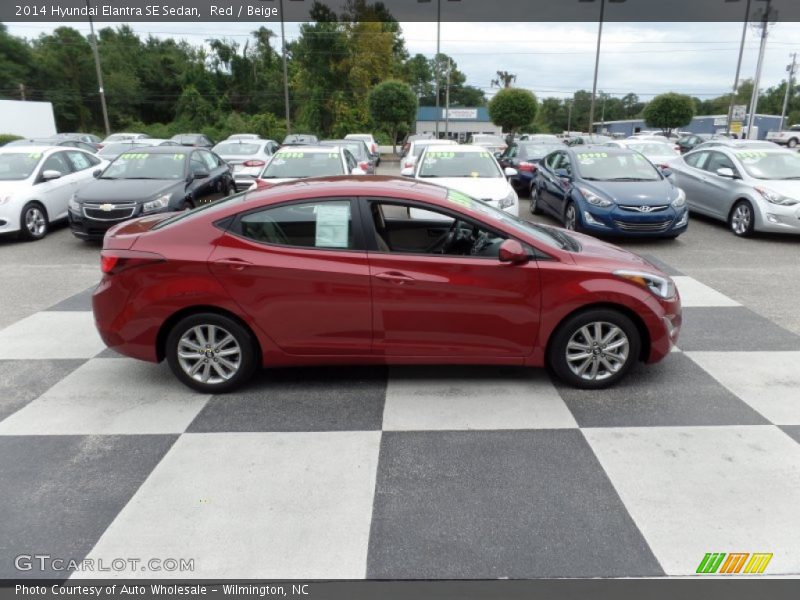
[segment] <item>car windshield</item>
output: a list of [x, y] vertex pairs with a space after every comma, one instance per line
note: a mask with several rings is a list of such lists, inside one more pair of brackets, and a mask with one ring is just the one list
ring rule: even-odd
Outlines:
[[549, 246], [560, 249], [579, 250], [580, 246], [574, 239], [556, 229], [526, 221], [478, 200], [466, 194], [450, 189], [447, 195], [447, 200], [478, 213], [492, 221], [499, 222], [523, 234], [528, 235]]
[[736, 151], [735, 155], [744, 169], [751, 177], [768, 180], [779, 180], [800, 179], [800, 154], [786, 151], [760, 151]]
[[615, 153], [599, 151], [576, 152], [577, 167], [580, 174], [584, 179], [599, 181], [656, 181], [662, 178], [660, 174], [652, 164], [641, 154], [634, 152], [623, 152]]
[[671, 146], [667, 144], [652, 142], [646, 143], [633, 143], [627, 144], [627, 147], [645, 155], [663, 156], [672, 155], [678, 155], [678, 152]]
[[488, 152], [475, 152], [443, 149], [445, 150], [431, 149], [424, 154], [418, 176], [424, 178], [502, 178], [503, 174], [492, 157]]
[[432, 146], [440, 146], [453, 145], [455, 144], [450, 144], [446, 142], [436, 142], [432, 143], [418, 143], [414, 144], [413, 153], [412, 151], [413, 156], [418, 158], [427, 147]]
[[6, 181], [27, 179], [31, 175], [41, 159], [43, 153], [37, 152], [16, 152], [0, 154], [0, 180]]
[[100, 157], [108, 159], [112, 159], [118, 156], [123, 152], [130, 149], [135, 145], [131, 143], [117, 143], [115, 144], [107, 144], [96, 154]]
[[317, 152], [291, 151], [277, 153], [262, 172], [261, 179], [286, 178], [299, 178], [338, 175], [345, 174], [340, 152]]
[[520, 157], [529, 159], [538, 160], [542, 158], [551, 152], [563, 148], [563, 144], [525, 143], [521, 147]]
[[227, 156], [246, 156], [256, 154], [259, 152], [260, 144], [238, 143], [223, 143], [215, 147], [214, 150], [217, 154]]
[[171, 153], [157, 153], [134, 151], [122, 154], [111, 163], [101, 175], [100, 179], [157, 179], [172, 180], [184, 178], [184, 169], [186, 154], [181, 152]]
[[360, 141], [354, 141], [356, 142], [348, 141], [341, 142], [331, 141], [322, 141], [319, 145], [329, 147], [339, 147], [347, 149], [353, 154], [356, 159], [360, 161], [366, 159], [366, 153], [364, 144]]

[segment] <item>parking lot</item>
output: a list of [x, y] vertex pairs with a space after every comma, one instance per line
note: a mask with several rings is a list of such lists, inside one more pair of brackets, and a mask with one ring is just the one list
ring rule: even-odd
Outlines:
[[[706, 552], [773, 553], [766, 575], [800, 575], [797, 507], [800, 502], [800, 316], [795, 300], [800, 296], [799, 239], [767, 235], [739, 240], [721, 223], [693, 217], [688, 232], [676, 240], [621, 242], [672, 274], [683, 298], [684, 324], [678, 347], [663, 363], [639, 369], [615, 388], [596, 392], [576, 390], [555, 382], [544, 370], [489, 367], [343, 367], [288, 369], [262, 373], [241, 392], [210, 397], [189, 391], [171, 376], [166, 366], [141, 363], [106, 350], [94, 329], [90, 303], [91, 288], [99, 279], [99, 246], [78, 241], [62, 226], [37, 244], [0, 239], [0, 383], [0, 470], [7, 502], [0, 504], [0, 578], [64, 576], [56, 569], [21, 571], [14, 566], [17, 554], [45, 554], [66, 559], [194, 559], [193, 572], [144, 572], [129, 566], [102, 576], [317, 579], [398, 579], [685, 576], [694, 574]], [[399, 174], [398, 163], [384, 162], [380, 174]], [[519, 213], [533, 220], [549, 220], [531, 216], [523, 199]]]

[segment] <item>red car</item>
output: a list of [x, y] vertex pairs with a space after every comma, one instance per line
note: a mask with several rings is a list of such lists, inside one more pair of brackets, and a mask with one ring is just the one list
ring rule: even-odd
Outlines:
[[581, 388], [603, 388], [621, 379], [637, 361], [653, 363], [665, 357], [677, 340], [681, 319], [680, 301], [672, 280], [639, 256], [587, 236], [525, 222], [463, 194], [437, 186], [397, 178], [345, 176], [302, 180], [242, 194], [185, 213], [147, 216], [112, 228], [105, 238], [101, 261], [104, 275], [92, 298], [96, 324], [106, 345], [125, 355], [153, 362], [167, 360], [178, 379], [202, 392], [225, 392], [245, 382], [258, 367], [334, 364], [478, 364], [548, 366], [565, 382]]

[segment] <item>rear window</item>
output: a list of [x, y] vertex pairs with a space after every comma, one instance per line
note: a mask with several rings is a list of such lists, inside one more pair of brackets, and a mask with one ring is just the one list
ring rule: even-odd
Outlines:
[[299, 178], [338, 175], [345, 174], [341, 154], [337, 151], [329, 152], [320, 152], [290, 151], [277, 153], [265, 168], [261, 175], [261, 179], [288, 178]]
[[228, 143], [226, 144], [220, 144], [213, 149], [218, 155], [236, 156], [243, 156], [257, 154], [261, 146], [258, 144], [232, 143]]

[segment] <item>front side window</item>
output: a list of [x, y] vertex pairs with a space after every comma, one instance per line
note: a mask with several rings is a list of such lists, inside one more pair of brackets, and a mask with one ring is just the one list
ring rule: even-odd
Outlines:
[[211, 152], [203, 151], [199, 153], [202, 159], [206, 165], [209, 171], [216, 169], [219, 165], [217, 159]]
[[688, 165], [699, 169], [702, 169], [708, 158], [709, 152], [696, 152], [686, 156], [684, 160]]
[[716, 174], [718, 169], [725, 168], [731, 169], [734, 173], [738, 173], [731, 159], [721, 152], [710, 152], [710, 157], [704, 168], [707, 171]]
[[69, 174], [72, 170], [67, 160], [64, 152], [57, 152], [50, 155], [45, 161], [42, 167], [42, 172], [50, 170], [56, 171], [64, 175]]
[[243, 215], [239, 221], [238, 228], [241, 235], [256, 242], [309, 248], [340, 249], [356, 249], [350, 200], [340, 200], [324, 201], [320, 200], [276, 206]]

